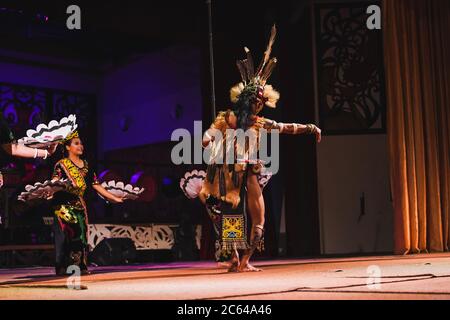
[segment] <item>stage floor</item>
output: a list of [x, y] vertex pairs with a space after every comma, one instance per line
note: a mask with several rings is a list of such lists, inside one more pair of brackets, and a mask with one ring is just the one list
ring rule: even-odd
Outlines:
[[[117, 267], [103, 267], [91, 268], [92, 274], [81, 278], [82, 290], [67, 289], [66, 278], [57, 278], [52, 275], [53, 269], [40, 267], [16, 269], [0, 269], [0, 299], [156, 299], [253, 299], [257, 300], [296, 299], [450, 299], [450, 254], [431, 254], [425, 255], [369, 257], [326, 259], [283, 260], [256, 262], [256, 266], [262, 267], [264, 271], [256, 273], [228, 273], [223, 269], [218, 269], [215, 263], [209, 262], [155, 264], [136, 265]], [[380, 285], [376, 285], [377, 281], [371, 281], [377, 272], [381, 272]], [[368, 287], [367, 282], [376, 284]]]

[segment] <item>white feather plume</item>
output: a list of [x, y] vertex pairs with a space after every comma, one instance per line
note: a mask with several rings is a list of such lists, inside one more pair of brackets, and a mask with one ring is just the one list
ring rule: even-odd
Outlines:
[[267, 85], [264, 87], [264, 91], [263, 93], [264, 97], [268, 99], [265, 104], [269, 107], [272, 108], [276, 108], [276, 104], [280, 98], [280, 96], [279, 92], [274, 89], [271, 85]]
[[244, 84], [241, 82], [239, 83], [230, 89], [230, 100], [234, 103], [236, 103], [238, 100], [239, 96], [242, 92], [244, 89]]

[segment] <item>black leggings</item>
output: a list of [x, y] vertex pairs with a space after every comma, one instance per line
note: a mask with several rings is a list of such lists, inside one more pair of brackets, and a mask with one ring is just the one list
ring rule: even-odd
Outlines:
[[87, 259], [88, 247], [84, 244], [80, 238], [81, 229], [79, 224], [71, 224], [66, 222], [55, 216], [53, 227], [55, 247], [55, 270], [57, 274], [66, 274], [68, 266], [74, 265], [79, 267], [81, 271], [87, 270]]

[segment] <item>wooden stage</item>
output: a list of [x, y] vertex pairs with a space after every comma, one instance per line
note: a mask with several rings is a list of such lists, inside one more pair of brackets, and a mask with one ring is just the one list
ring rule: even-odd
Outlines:
[[265, 270], [258, 273], [228, 273], [211, 262], [200, 262], [134, 265], [115, 267], [99, 267], [91, 268], [92, 274], [81, 277], [81, 290], [68, 289], [66, 285], [67, 278], [58, 278], [52, 275], [53, 269], [45, 267], [14, 269], [0, 269], [0, 299], [124, 299], [241, 299], [268, 300], [281, 299], [285, 300], [298, 299], [302, 300], [323, 299], [450, 299], [450, 254], [430, 254], [428, 255], [392, 256], [322, 259], [261, 261], [254, 263]]

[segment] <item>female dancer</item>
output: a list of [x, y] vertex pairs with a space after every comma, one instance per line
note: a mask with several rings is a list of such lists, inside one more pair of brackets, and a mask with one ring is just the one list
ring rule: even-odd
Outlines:
[[[230, 90], [230, 97], [233, 104], [232, 108], [224, 112], [220, 112], [211, 127], [204, 135], [203, 146], [206, 147], [211, 144], [211, 157], [206, 176], [198, 196], [205, 205], [216, 227], [219, 245], [223, 252], [232, 252], [229, 271], [261, 271], [248, 263], [256, 248], [262, 248], [263, 234], [265, 220], [264, 215], [265, 210], [262, 189], [258, 180], [264, 171], [260, 161], [252, 162], [242, 162], [236, 156], [241, 149], [248, 154], [260, 149], [259, 143], [260, 129], [277, 130], [281, 133], [290, 134], [315, 134], [318, 143], [321, 139], [321, 130], [313, 124], [288, 124], [280, 123], [257, 116], [265, 105], [274, 109], [279, 98], [279, 93], [266, 83], [277, 61], [275, 57], [270, 59], [271, 48], [275, 40], [276, 30], [275, 25], [272, 29], [270, 40], [262, 62], [256, 72], [254, 71], [253, 60], [249, 50], [245, 48], [247, 59], [236, 62], [243, 81]], [[234, 163], [218, 164], [214, 158], [223, 153], [227, 141], [226, 134], [232, 129], [252, 130], [257, 138], [241, 146], [236, 139], [234, 145]], [[250, 238], [248, 245], [246, 234], [245, 212], [248, 207], [252, 223]], [[218, 141], [214, 139], [216, 130], [220, 131], [222, 139]], [[244, 249], [244, 254], [239, 261], [238, 249]], [[190, 181], [185, 180], [182, 185], [189, 187]], [[239, 214], [232, 210], [238, 208]], [[228, 212], [233, 212], [227, 218]]]
[[71, 265], [75, 265], [79, 267], [82, 274], [88, 274], [87, 263], [88, 242], [87, 241], [87, 230], [88, 220], [87, 209], [84, 197], [87, 187], [92, 186], [92, 188], [106, 199], [114, 203], [120, 203], [124, 201], [110, 193], [101, 186], [97, 180], [96, 175], [89, 169], [87, 161], [81, 159], [84, 149], [82, 142], [79, 137], [76, 131], [73, 134], [67, 137], [63, 144], [68, 156], [58, 161], [54, 168], [53, 179], [67, 179], [71, 182], [71, 186], [67, 190], [59, 192], [54, 195], [52, 203], [55, 209], [54, 230], [56, 258], [55, 270], [57, 275], [65, 275], [67, 272], [67, 267]]

